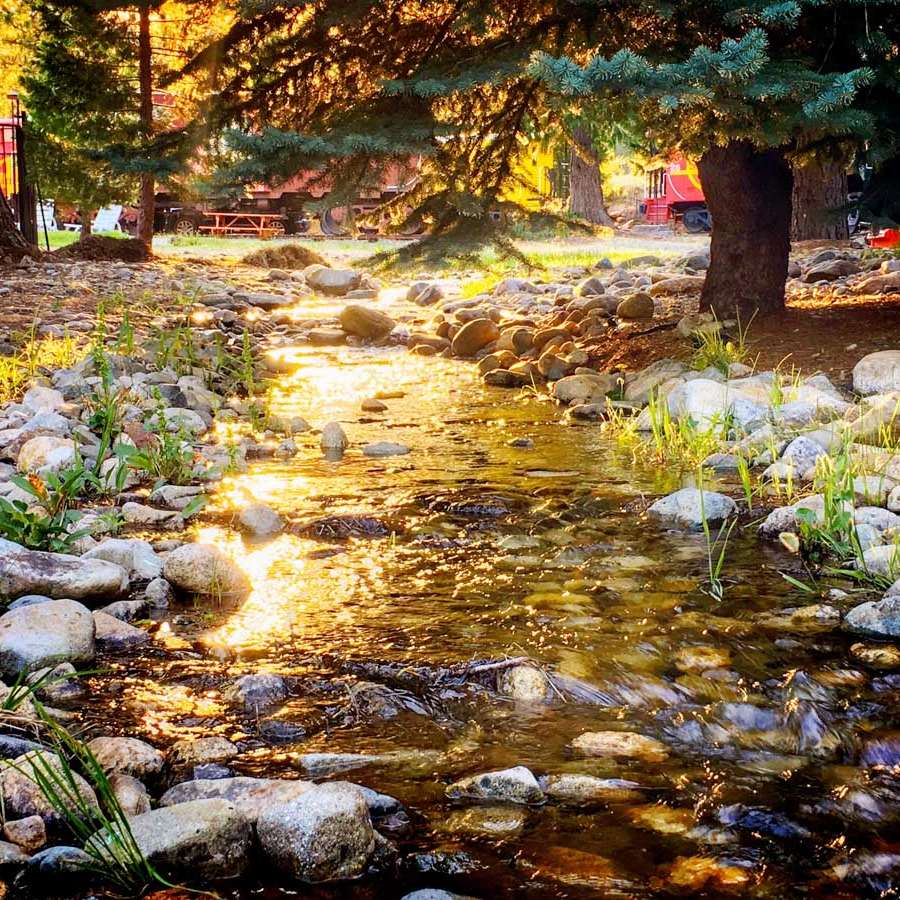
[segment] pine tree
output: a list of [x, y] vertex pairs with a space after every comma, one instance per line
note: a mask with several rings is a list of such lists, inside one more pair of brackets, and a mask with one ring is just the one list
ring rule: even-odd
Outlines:
[[335, 168], [348, 192], [375, 174], [381, 161], [421, 154], [431, 160], [413, 195], [398, 202], [431, 219], [436, 234], [479, 241], [494, 235], [494, 219], [521, 135], [549, 109], [607, 103], [635, 108], [655, 145], [696, 156], [714, 223], [711, 265], [701, 301], [724, 314], [776, 311], [783, 306], [791, 218], [792, 156], [817, 151], [851, 154], [868, 140], [873, 148], [894, 138], [882, 107], [896, 108], [899, 4], [894, 0], [678, 0], [540, 0], [319, 0], [315, 4], [281, 0], [243, 0], [230, 30], [194, 58], [186, 72], [208, 71], [216, 86], [213, 126], [236, 125], [232, 141], [241, 161], [236, 171], [247, 180], [268, 179], [318, 165]]
[[139, 237], [149, 244], [152, 234], [155, 179], [169, 177], [181, 167], [188, 145], [182, 132], [154, 130], [149, 19], [160, 3], [153, 0], [31, 0], [32, 7], [40, 22], [40, 37], [22, 80], [25, 93], [24, 102], [30, 118], [30, 143], [44, 194], [82, 207], [83, 236], [89, 232], [90, 212], [105, 204], [129, 202], [140, 191]]

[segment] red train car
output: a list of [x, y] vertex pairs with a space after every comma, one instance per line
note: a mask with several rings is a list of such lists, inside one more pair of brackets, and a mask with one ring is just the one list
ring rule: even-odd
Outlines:
[[681, 223], [687, 232], [696, 233], [711, 230], [711, 219], [702, 190], [696, 165], [682, 156], [675, 156], [652, 163], [646, 169], [646, 194], [641, 206], [641, 212], [648, 223], [660, 225], [667, 224], [675, 226]]

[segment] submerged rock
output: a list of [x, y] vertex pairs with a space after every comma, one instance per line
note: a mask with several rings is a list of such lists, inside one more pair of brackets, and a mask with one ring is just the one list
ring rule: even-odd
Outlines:
[[261, 503], [254, 503], [242, 508], [238, 513], [237, 520], [240, 527], [255, 537], [265, 537], [277, 534], [283, 530], [284, 524], [280, 515], [270, 507]]
[[242, 675], [223, 692], [224, 699], [241, 705], [249, 711], [254, 711], [283, 703], [289, 694], [285, 679], [279, 675], [267, 673]]
[[313, 788], [290, 802], [269, 806], [261, 812], [257, 822], [257, 833], [264, 853], [281, 871], [298, 880], [313, 883], [356, 877], [363, 872], [376, 847], [376, 837], [363, 796], [354, 786], [347, 783], [333, 782]]
[[650, 761], [662, 761], [669, 756], [669, 748], [660, 741], [637, 733], [624, 731], [599, 731], [597, 732], [587, 732], [574, 739], [571, 745], [574, 750], [583, 756], [596, 757], [640, 758]]
[[640, 784], [629, 780], [613, 778], [601, 778], [584, 774], [565, 773], [540, 777], [539, 783], [548, 799], [574, 805], [631, 801], [639, 798], [644, 790]]
[[497, 687], [499, 692], [520, 702], [543, 702], [548, 699], [550, 692], [550, 684], [545, 674], [535, 666], [523, 665], [517, 665], [502, 670], [497, 679]]
[[485, 800], [527, 804], [543, 802], [544, 797], [543, 792], [531, 771], [522, 765], [508, 769], [484, 773], [463, 779], [449, 786], [446, 791], [448, 797], [455, 799], [464, 799]]

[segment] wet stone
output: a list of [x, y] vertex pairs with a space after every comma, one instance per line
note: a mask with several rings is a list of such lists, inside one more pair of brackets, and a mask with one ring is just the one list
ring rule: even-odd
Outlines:
[[662, 761], [668, 757], [669, 751], [666, 745], [655, 739], [634, 732], [620, 731], [601, 731], [599, 732], [587, 732], [572, 740], [572, 749], [583, 756], [594, 757], [637, 758], [649, 761]]
[[480, 806], [452, 812], [441, 825], [441, 829], [452, 834], [472, 834], [497, 838], [512, 837], [522, 831], [526, 821], [526, 813], [521, 807], [511, 806]]
[[539, 780], [540, 785], [549, 800], [570, 805], [592, 805], [598, 803], [609, 803], [624, 802], [639, 798], [644, 790], [640, 784], [625, 779], [609, 778], [601, 778], [585, 774], [563, 773], [565, 774], [543, 776]]
[[540, 803], [544, 798], [543, 792], [531, 771], [522, 765], [509, 769], [483, 773], [460, 780], [449, 786], [446, 791], [448, 797], [455, 799], [486, 800], [525, 804]]

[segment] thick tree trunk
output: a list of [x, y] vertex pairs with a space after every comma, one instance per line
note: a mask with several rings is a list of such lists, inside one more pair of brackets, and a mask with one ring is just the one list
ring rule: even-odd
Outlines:
[[844, 240], [849, 237], [846, 214], [834, 211], [847, 204], [847, 176], [845, 168], [841, 163], [828, 160], [822, 161], [814, 160], [802, 166], [795, 166], [793, 170], [794, 180], [792, 202], [791, 239], [795, 241], [818, 239]]
[[724, 146], [711, 148], [700, 158], [699, 171], [704, 192], [713, 223], [710, 251], [710, 263], [701, 297], [701, 308], [714, 311], [720, 317], [739, 315], [745, 323], [752, 315], [776, 313], [784, 308], [784, 290], [788, 267], [792, 184], [791, 170], [782, 153], [776, 150], [760, 151], [747, 141], [733, 141]]
[[[140, 9], [139, 38], [139, 74], [140, 96], [140, 119], [142, 138], [149, 143], [153, 126], [152, 87], [150, 28], [149, 10], [146, 6]], [[149, 247], [152, 243], [154, 222], [155, 191], [153, 174], [145, 171], [140, 178], [140, 202], [136, 237]]]
[[10, 256], [17, 260], [24, 255], [30, 255], [33, 250], [15, 224], [15, 218], [4, 196], [0, 193], [0, 257]]
[[570, 144], [570, 181], [569, 212], [591, 223], [610, 226], [614, 224], [605, 206], [602, 187], [600, 168], [600, 157], [594, 146], [589, 132], [586, 128], [578, 127], [573, 132]]
[[81, 212], [81, 228], [79, 240], [84, 240], [92, 234], [92, 226], [93, 220], [96, 214], [96, 210], [92, 209], [88, 209]]

